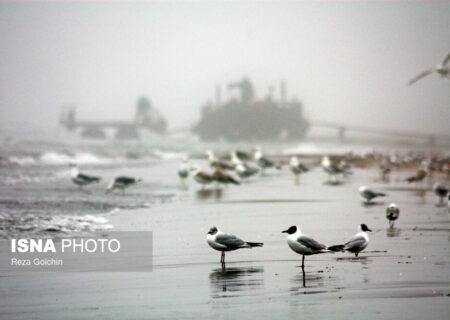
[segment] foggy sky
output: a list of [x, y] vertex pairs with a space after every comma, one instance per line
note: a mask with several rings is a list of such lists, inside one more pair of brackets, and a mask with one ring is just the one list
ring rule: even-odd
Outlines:
[[450, 82], [434, 74], [409, 87], [407, 81], [424, 70], [440, 63], [450, 51], [450, 3], [404, 2], [337, 2], [251, 2], [199, 2], [69, 3], [4, 3], [0, 3], [0, 126], [56, 126], [60, 107], [66, 103], [76, 104], [79, 119], [132, 119], [137, 98], [145, 94], [168, 120], [170, 128], [188, 126], [200, 117], [199, 107], [209, 99], [213, 101], [216, 83], [222, 85], [222, 97], [227, 97], [225, 85], [246, 75], [254, 82], [257, 98], [265, 98], [270, 85], [278, 86], [280, 79], [286, 79], [289, 98], [298, 97], [304, 104], [305, 115], [312, 121], [318, 120], [424, 132], [450, 134]]

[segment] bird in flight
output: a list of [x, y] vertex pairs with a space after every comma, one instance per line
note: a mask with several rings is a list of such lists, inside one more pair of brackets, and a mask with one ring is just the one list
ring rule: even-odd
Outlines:
[[449, 53], [442, 63], [441, 63], [434, 68], [426, 70], [415, 77], [408, 82], [408, 86], [413, 84], [419, 80], [435, 72], [442, 76], [441, 77], [445, 78], [450, 79], [450, 68], [448, 65], [448, 63], [450, 59], [450, 53]]

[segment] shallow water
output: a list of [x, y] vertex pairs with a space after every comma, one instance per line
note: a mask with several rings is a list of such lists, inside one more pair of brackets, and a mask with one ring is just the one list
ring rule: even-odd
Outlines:
[[[437, 199], [427, 188], [434, 182], [428, 180], [425, 191], [419, 191], [403, 182], [403, 177], [411, 172], [394, 172], [390, 183], [379, 183], [377, 171], [370, 169], [358, 169], [341, 184], [329, 184], [321, 168], [315, 168], [301, 177], [300, 184], [296, 185], [289, 169], [268, 171], [265, 177], [258, 176], [239, 186], [229, 186], [217, 191], [214, 185], [204, 191], [191, 179], [182, 188], [176, 174], [180, 161], [176, 159], [147, 158], [137, 162], [128, 160], [120, 165], [102, 164], [85, 164], [85, 170], [101, 175], [105, 180], [81, 193], [70, 183], [67, 165], [26, 166], [2, 172], [8, 177], [26, 175], [44, 180], [21, 180], [12, 184], [0, 183], [2, 225], [5, 238], [16, 235], [71, 236], [99, 230], [138, 231], [153, 230], [153, 271], [145, 273], [64, 273], [0, 274], [0, 318], [73, 319], [149, 318], [262, 319], [284, 318], [333, 319], [338, 315], [342, 318], [395, 319], [444, 319], [449, 317], [450, 273], [449, 232], [450, 228], [447, 207], [436, 207]], [[328, 245], [342, 243], [354, 234], [360, 223], [365, 223], [373, 230], [368, 248], [357, 257], [346, 253], [325, 254], [306, 257], [305, 275], [300, 267], [301, 257], [290, 250], [281, 231], [294, 224], [299, 225], [304, 233]], [[220, 267], [220, 253], [211, 249], [206, 242], [206, 233], [213, 224], [248, 241], [263, 242], [265, 247], [226, 253], [226, 270]], [[124, 173], [144, 178], [144, 182], [131, 188], [123, 195], [104, 195], [106, 180]], [[364, 204], [357, 190], [364, 184], [389, 194], [372, 205]], [[389, 229], [384, 210], [393, 201], [402, 210], [394, 229]], [[206, 168], [206, 162], [193, 160]], [[50, 225], [57, 229], [44, 229]]]

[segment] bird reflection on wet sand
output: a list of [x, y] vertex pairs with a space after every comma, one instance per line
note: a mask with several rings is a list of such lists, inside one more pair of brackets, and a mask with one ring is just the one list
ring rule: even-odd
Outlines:
[[322, 293], [330, 290], [321, 291], [323, 290], [317, 291], [318, 290], [310, 291], [304, 291], [301, 289], [308, 288], [313, 288], [311, 289], [317, 288], [324, 287], [324, 278], [323, 273], [314, 272], [310, 272], [306, 273], [304, 269], [305, 268], [301, 268], [302, 272], [294, 276], [291, 281], [292, 285], [290, 290], [294, 295], [299, 294], [307, 294]]
[[217, 199], [221, 199], [223, 194], [223, 190], [218, 188], [216, 189], [201, 189], [196, 192], [196, 197], [198, 200]]
[[212, 298], [219, 298], [236, 296], [232, 292], [246, 291], [259, 288], [264, 285], [264, 267], [242, 267], [240, 268], [219, 268], [212, 271], [209, 276], [212, 291], [211, 294]]
[[386, 229], [386, 236], [389, 237], [396, 238], [394, 237], [399, 237], [401, 234], [401, 230], [400, 228], [390, 227]]

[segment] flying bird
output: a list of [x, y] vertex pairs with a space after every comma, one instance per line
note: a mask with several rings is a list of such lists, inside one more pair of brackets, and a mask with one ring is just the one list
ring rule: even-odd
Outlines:
[[79, 172], [77, 165], [71, 162], [70, 166], [72, 167], [71, 172], [71, 179], [74, 184], [78, 185], [81, 190], [83, 186], [92, 184], [93, 183], [98, 183], [101, 179], [101, 178], [94, 176], [87, 175]]
[[350, 240], [343, 245], [335, 245], [328, 248], [331, 251], [347, 251], [355, 254], [356, 258], [361, 251], [362, 251], [368, 246], [369, 242], [369, 238], [367, 234], [368, 230], [370, 233], [372, 230], [368, 228], [366, 224], [361, 224], [358, 228], [358, 233], [353, 236]]
[[397, 220], [399, 216], [400, 212], [400, 211], [396, 204], [392, 203], [386, 209], [386, 217], [389, 221], [389, 222], [391, 229], [394, 225], [395, 220]]
[[449, 59], [450, 61], [450, 53], [449, 53], [442, 63], [441, 63], [434, 68], [426, 70], [415, 77], [408, 82], [408, 86], [413, 84], [419, 80], [433, 73], [438, 73], [441, 77], [445, 78], [450, 79], [450, 68], [448, 65]]
[[141, 178], [137, 178], [124, 176], [119, 176], [112, 180], [108, 186], [105, 193], [107, 194], [117, 189], [122, 191], [122, 194], [124, 194], [125, 189], [137, 183], [142, 181], [142, 179]]
[[287, 241], [288, 245], [292, 250], [298, 254], [302, 255], [302, 268], [304, 268], [305, 255], [311, 255], [330, 252], [326, 246], [307, 236], [303, 234], [298, 226], [292, 226], [288, 229], [281, 232], [283, 233], [287, 233]]
[[223, 268], [225, 265], [225, 251], [233, 251], [239, 249], [245, 248], [262, 247], [264, 243], [242, 241], [243, 240], [233, 235], [224, 233], [215, 226], [210, 228], [207, 235], [207, 243], [214, 249], [221, 252], [221, 263]]

